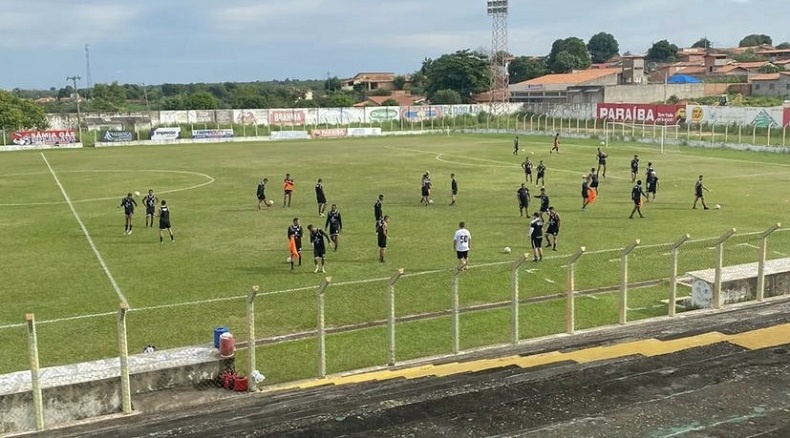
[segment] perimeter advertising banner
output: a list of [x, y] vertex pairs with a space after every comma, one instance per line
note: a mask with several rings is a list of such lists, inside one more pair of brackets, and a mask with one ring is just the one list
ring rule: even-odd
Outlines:
[[151, 140], [174, 140], [180, 138], [181, 131], [181, 127], [171, 127], [169, 128], [158, 128], [154, 129], [151, 133]]
[[104, 142], [127, 142], [135, 140], [135, 133], [131, 131], [111, 131], [107, 130], [102, 132], [99, 141]]
[[192, 137], [196, 139], [222, 138], [230, 138], [234, 136], [234, 133], [232, 129], [200, 129], [192, 131]]
[[326, 128], [324, 129], [315, 129], [311, 131], [311, 136], [314, 138], [337, 138], [346, 137], [348, 132], [347, 128]]
[[39, 131], [20, 131], [12, 132], [12, 144], [23, 146], [26, 145], [53, 145], [77, 143], [76, 131], [72, 130], [41, 130]]
[[613, 103], [598, 103], [596, 106], [596, 119], [624, 122], [655, 124], [675, 124], [684, 121], [686, 117], [686, 105], [646, 104]]

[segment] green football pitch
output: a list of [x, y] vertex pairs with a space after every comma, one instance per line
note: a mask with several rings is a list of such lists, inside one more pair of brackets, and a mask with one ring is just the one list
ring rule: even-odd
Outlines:
[[[560, 154], [549, 154], [551, 138], [522, 136], [519, 155], [512, 155], [512, 135], [436, 135], [327, 140], [7, 152], [0, 161], [0, 221], [2, 228], [0, 311], [0, 373], [27, 367], [24, 314], [35, 313], [43, 366], [109, 357], [117, 353], [115, 313], [124, 299], [132, 309], [128, 318], [130, 351], [152, 343], [159, 349], [210, 342], [214, 326], [229, 326], [239, 339], [246, 339], [244, 297], [252, 285], [258, 285], [256, 336], [267, 337], [315, 329], [315, 289], [324, 276], [313, 273], [312, 250], [305, 244], [303, 266], [289, 270], [286, 231], [293, 218], [323, 227], [325, 219], [318, 217], [313, 186], [322, 177], [330, 204], [337, 203], [344, 225], [338, 252], [328, 252], [326, 270], [332, 281], [326, 296], [327, 326], [342, 326], [386, 319], [386, 279], [401, 267], [408, 275], [398, 282], [396, 313], [400, 316], [446, 311], [450, 304], [450, 272], [456, 262], [451, 239], [460, 221], [465, 221], [472, 234], [471, 268], [460, 280], [462, 307], [509, 300], [510, 264], [528, 250], [527, 219], [519, 216], [515, 193], [525, 176], [519, 164], [527, 157], [547, 163], [545, 188], [563, 221], [557, 251], [547, 251], [543, 263], [527, 263], [521, 279], [522, 296], [535, 298], [565, 290], [565, 258], [584, 245], [588, 253], [579, 260], [577, 289], [584, 290], [618, 285], [619, 249], [640, 238], [631, 263], [630, 281], [666, 280], [668, 244], [687, 232], [694, 239], [714, 238], [735, 227], [737, 236], [757, 232], [785, 219], [790, 203], [790, 159], [787, 155], [669, 146], [662, 155], [656, 146], [613, 142], [607, 146], [608, 168], [597, 199], [585, 213], [580, 211], [581, 176], [595, 166], [599, 140], [563, 139]], [[331, 371], [385, 363], [386, 343], [382, 327], [335, 336], [329, 346]], [[125, 235], [120, 200], [129, 191], [147, 192], [150, 187], [170, 206], [175, 242], [159, 243], [157, 227], [145, 229], [143, 208], [137, 208], [132, 235]], [[446, 352], [450, 341], [448, 318], [433, 318], [399, 326], [399, 359]], [[315, 347], [311, 340], [260, 348], [264, 367], [275, 381], [312, 375]], [[507, 341], [509, 315], [506, 308], [462, 316], [462, 348]], [[651, 161], [660, 179], [656, 202], [644, 205], [645, 218], [629, 220], [631, 183], [629, 163], [634, 154], [641, 156], [640, 178]], [[551, 300], [525, 308], [523, 338], [558, 333], [564, 330], [564, 302]], [[617, 296], [605, 294], [580, 304], [577, 317], [580, 328], [617, 322]], [[634, 294], [629, 320], [666, 314], [666, 284], [661, 283]], [[391, 217], [387, 263], [379, 263], [372, 204], [379, 193], [384, 195], [384, 212]], [[681, 255], [681, 271], [713, 267], [714, 254], [707, 239]], [[753, 234], [727, 246], [726, 264], [757, 260]], [[704, 173], [709, 211], [691, 209], [694, 181]], [[428, 169], [433, 177], [433, 205], [420, 206], [419, 177]], [[291, 208], [283, 208], [281, 183], [286, 172], [294, 176], [296, 187]], [[270, 179], [266, 195], [276, 203], [258, 211], [255, 186], [262, 177]], [[790, 254], [790, 233], [778, 233], [768, 257]], [[455, 173], [460, 188], [456, 206], [450, 206], [450, 173]]]

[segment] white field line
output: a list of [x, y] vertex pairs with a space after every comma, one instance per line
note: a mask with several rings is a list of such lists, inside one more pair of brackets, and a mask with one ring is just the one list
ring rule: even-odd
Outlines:
[[43, 153], [40, 153], [41, 156], [59, 188], [66, 202], [79, 225], [91, 248], [110, 282], [118, 297], [122, 302], [128, 304], [127, 300], [113, 276], [103, 258], [99, 252], [87, 229], [78, 214], [64, 187], [61, 183], [57, 175]]
[[[210, 299], [190, 301], [130, 309], [129, 312], [140, 312], [215, 303], [220, 302], [247, 299], [247, 294]], [[47, 320], [37, 321], [38, 324], [54, 323], [107, 316], [116, 314], [118, 312], [107, 312]], [[391, 277], [379, 277], [345, 282], [331, 283], [329, 287], [343, 286], [387, 281]], [[315, 290], [318, 285], [278, 290], [259, 293], [258, 296], [264, 296]], [[413, 272], [404, 274], [403, 277], [414, 277], [452, 271], [452, 268]], [[477, 268], [513, 264], [515, 260], [491, 262], [469, 266], [470, 270]], [[584, 252], [585, 255], [603, 254], [622, 250], [622, 247]], [[655, 248], [671, 245], [671, 243], [640, 245], [638, 249]], [[11, 328], [17, 328], [27, 326], [23, 323], [0, 325], [0, 330]], [[547, 256], [543, 260], [562, 259], [566, 258], [570, 255], [563, 255]], [[690, 240], [686, 243], [704, 242], [715, 238]], [[758, 235], [762, 232], [751, 232], [739, 235]], [[599, 299], [593, 295], [583, 295], [591, 299]], [[540, 269], [526, 269], [525, 271], [531, 273]], [[563, 264], [562, 269], [568, 266]]]
[[745, 246], [757, 249], [759, 249], [759, 246], [744, 242], [745, 243], [740, 243], [735, 246]]

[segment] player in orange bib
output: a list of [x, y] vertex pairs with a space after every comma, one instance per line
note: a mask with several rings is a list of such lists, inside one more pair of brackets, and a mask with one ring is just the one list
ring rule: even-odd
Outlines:
[[290, 207], [292, 195], [292, 193], [295, 187], [294, 181], [291, 177], [289, 173], [287, 173], [283, 182], [284, 196], [283, 207]]

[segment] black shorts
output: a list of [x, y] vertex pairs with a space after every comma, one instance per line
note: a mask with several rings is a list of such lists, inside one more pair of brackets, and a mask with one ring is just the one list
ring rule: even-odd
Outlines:
[[542, 246], [542, 235], [538, 237], [531, 237], [531, 242], [532, 248], [541, 248]]
[[648, 186], [647, 189], [647, 193], [656, 193], [656, 187], [654, 186]]
[[631, 173], [636, 174], [640, 171], [639, 170], [638, 168], [631, 168]]
[[132, 209], [125, 209], [124, 212], [125, 215], [128, 216], [133, 216], [134, 212], [134, 210]]
[[457, 192], [457, 190], [453, 190], [451, 191], [452, 195], [457, 195], [458, 190]]
[[146, 215], [154, 215], [155, 213], [155, 207], [153, 206], [146, 206]]
[[552, 235], [556, 237], [559, 233], [559, 227], [557, 226], [551, 226], [549, 227], [548, 227], [546, 232], [547, 234]]
[[292, 192], [292, 190], [284, 190], [284, 194], [286, 195], [290, 195]]
[[387, 240], [386, 236], [380, 235], [378, 235], [377, 241], [379, 249], [380, 248], [386, 248], [387, 246]]
[[329, 234], [332, 235], [339, 235], [341, 230], [340, 229], [339, 227], [330, 225], [329, 230]]
[[422, 196], [428, 196], [430, 195], [430, 191], [429, 188], [425, 187], [423, 187], [422, 186], [421, 191]]
[[301, 237], [297, 237], [293, 240], [295, 240], [295, 244], [297, 251], [301, 253], [302, 249], [302, 244]]
[[532, 170], [530, 169], [525, 169], [525, 174], [528, 175], [532, 175]]
[[520, 199], [519, 200], [519, 208], [528, 208], [528, 204], [529, 202], [528, 200]]
[[171, 225], [169, 221], [160, 221], [159, 224], [159, 229], [161, 230], [170, 229], [171, 227]]
[[266, 197], [266, 196], [262, 194], [258, 194], [260, 195], [257, 195], [257, 199], [260, 201], [265, 201]]
[[456, 251], [457, 257], [459, 260], [462, 259], [467, 259], [468, 257], [468, 252], [470, 251], [466, 250], [468, 251]]
[[635, 199], [632, 201], [635, 203], [633, 204], [637, 206], [641, 205], [641, 198], [639, 199]]
[[548, 206], [541, 206], [540, 208], [540, 212], [543, 213], [549, 212], [548, 211]]
[[597, 181], [595, 181], [590, 184], [591, 189], [592, 188], [597, 188], [599, 186], [599, 182]]
[[544, 178], [544, 172], [538, 172], [537, 174], [537, 178]]
[[326, 254], [326, 247], [323, 245], [314, 245], [313, 248], [313, 252], [314, 258], [321, 258], [325, 256]]
[[704, 196], [702, 192], [699, 192], [695, 193], [695, 195], [697, 198], [703, 198]]
[[326, 204], [327, 202], [325, 196], [319, 196], [321, 197], [317, 197], [317, 203], [320, 204]]
[[607, 164], [605, 159], [603, 160], [599, 160], [598, 164], [601, 165], [605, 165]]

